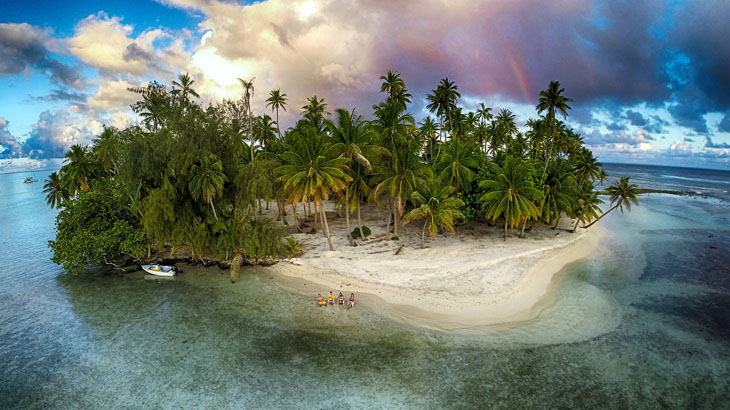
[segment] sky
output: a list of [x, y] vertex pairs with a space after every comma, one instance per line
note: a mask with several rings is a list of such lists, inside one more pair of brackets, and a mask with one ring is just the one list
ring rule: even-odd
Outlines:
[[331, 108], [355, 109], [369, 119], [374, 104], [382, 100], [379, 77], [389, 70], [399, 71], [414, 99], [409, 111], [419, 120], [428, 115], [425, 97], [445, 76], [456, 83], [463, 97], [459, 103], [468, 112], [483, 102], [495, 112], [506, 107], [514, 112], [519, 126], [537, 115], [535, 108], [540, 91], [552, 80], [560, 81], [565, 96], [574, 99], [565, 122], [581, 135], [600, 161], [730, 169], [730, 43], [727, 39], [730, 1], [574, 0], [543, 1], [449, 0], [270, 0], [253, 2], [208, 0], [110, 1], [78, 1], [63, 3], [31, 0], [3, 2], [0, 30], [0, 171], [47, 166], [74, 144], [87, 144], [107, 126], [124, 127], [139, 122], [129, 108], [137, 96], [126, 89], [155, 80], [169, 84], [181, 73], [190, 73], [204, 104], [241, 96], [238, 78], [254, 79], [253, 113], [270, 113], [264, 102], [270, 90], [279, 89], [289, 97], [287, 112], [280, 112], [281, 127], [293, 125], [307, 96], [324, 97]]

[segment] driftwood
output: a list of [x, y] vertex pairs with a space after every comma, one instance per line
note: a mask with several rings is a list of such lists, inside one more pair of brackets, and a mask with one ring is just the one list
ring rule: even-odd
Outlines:
[[395, 256], [399, 255], [404, 246], [403, 245], [399, 247], [394, 254], [395, 255], [397, 255]]

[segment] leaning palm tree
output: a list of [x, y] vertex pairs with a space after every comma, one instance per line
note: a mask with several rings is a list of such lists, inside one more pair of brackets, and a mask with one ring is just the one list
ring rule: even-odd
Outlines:
[[277, 129], [280, 139], [281, 135], [279, 123], [279, 110], [280, 108], [286, 111], [287, 94], [280, 92], [280, 89], [270, 91], [270, 96], [266, 101], [267, 105], [266, 106], [271, 108], [272, 110], [276, 112], [276, 119]]
[[563, 117], [567, 117], [567, 110], [572, 108], [567, 104], [573, 100], [562, 95], [565, 89], [560, 87], [559, 81], [551, 81], [547, 90], [539, 92], [539, 100], [536, 108], [540, 115], [543, 111], [547, 111], [547, 118], [551, 132], [552, 139], [545, 154], [545, 161], [543, 175], [547, 172], [547, 167], [552, 155], [552, 148], [557, 138], [556, 131], [556, 124], [555, 115], [557, 110]]
[[287, 203], [305, 202], [309, 198], [313, 198], [315, 209], [319, 209], [330, 250], [334, 251], [329, 230], [326, 214], [323, 203], [331, 195], [340, 192], [352, 178], [347, 175], [343, 169], [348, 163], [349, 159], [342, 157], [338, 157], [335, 150], [324, 135], [318, 133], [311, 127], [305, 129], [299, 138], [293, 138], [293, 145], [285, 144], [287, 150], [279, 156], [284, 164], [274, 170], [280, 174], [279, 180], [284, 183], [283, 189], [288, 192]]
[[[328, 120], [326, 122], [333, 145], [332, 149], [341, 157], [346, 158], [351, 162], [356, 162], [367, 170], [371, 169], [370, 157], [372, 157], [380, 148], [371, 142], [376, 136], [374, 131], [364, 119], [354, 111], [350, 112], [344, 109], [338, 109], [335, 111], [336, 123]], [[345, 208], [346, 224], [350, 246], [354, 246], [354, 241], [351, 234], [349, 216], [351, 212], [350, 189], [350, 184], [346, 183], [344, 191], [345, 195]]]
[[[488, 206], [486, 217], [494, 221], [503, 216], [505, 220], [504, 231], [504, 241], [507, 237], [507, 228], [517, 226], [521, 223], [526, 223], [528, 219], [538, 219], [540, 212], [539, 208], [534, 204], [540, 199], [540, 192], [527, 177], [525, 169], [518, 158], [508, 158], [503, 168], [494, 166], [495, 178], [480, 182], [480, 186], [488, 191], [480, 197], [480, 201], [486, 202]], [[524, 234], [524, 226], [521, 236]]]
[[70, 198], [67, 190], [57, 172], [52, 172], [45, 182], [43, 192], [47, 195], [46, 198], [47, 203], [52, 207], [57, 209], [61, 207], [64, 202]]
[[637, 195], [639, 194], [639, 189], [635, 184], [631, 184], [629, 176], [622, 176], [620, 181], [616, 181], [605, 190], [610, 196], [610, 203], [612, 207], [597, 219], [582, 228], [588, 228], [597, 222], [618, 207], [623, 214], [624, 205], [629, 212], [631, 209], [631, 203], [638, 205]]
[[202, 157], [198, 164], [193, 165], [191, 169], [192, 177], [188, 185], [191, 194], [194, 199], [201, 199], [209, 204], [213, 212], [215, 219], [218, 220], [217, 214], [212, 200], [223, 191], [223, 186], [227, 179], [226, 175], [223, 172], [223, 166], [220, 160], [214, 154], [210, 153]]
[[254, 87], [253, 82], [256, 77], [252, 77], [251, 79], [247, 81], [240, 78], [238, 80], [243, 88], [243, 98], [247, 113], [248, 117], [249, 130], [250, 144], [250, 150], [251, 162], [254, 162], [254, 138], [252, 120], [252, 114], [250, 104], [250, 99], [254, 94]]
[[454, 219], [457, 218], [463, 219], [463, 214], [457, 209], [465, 204], [462, 200], [453, 196], [455, 189], [451, 186], [443, 186], [442, 181], [436, 178], [431, 178], [428, 182], [421, 187], [411, 195], [411, 200], [414, 204], [415, 208], [405, 215], [403, 220], [405, 224], [416, 220], [425, 219], [422, 232], [421, 241], [421, 248], [425, 247], [425, 236], [427, 231], [434, 239], [439, 229], [447, 229], [454, 234]]
[[575, 213], [576, 221], [572, 231], [575, 232], [580, 222], [584, 224], [592, 222], [591, 221], [599, 219], [602, 212], [599, 205], [605, 202], [598, 197], [599, 192], [593, 191], [584, 191], [578, 199]]

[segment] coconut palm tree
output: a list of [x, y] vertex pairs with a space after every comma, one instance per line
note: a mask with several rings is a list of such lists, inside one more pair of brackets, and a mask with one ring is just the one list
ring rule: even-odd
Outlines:
[[194, 82], [187, 72], [179, 75], [177, 80], [172, 82], [173, 88], [172, 94], [176, 95], [181, 94], [183, 101], [188, 101], [188, 95], [199, 98], [199, 94], [192, 88]]
[[583, 147], [578, 155], [575, 156], [574, 163], [575, 166], [574, 171], [577, 177], [578, 183], [582, 185], [587, 182], [592, 182], [600, 178], [602, 169], [601, 165], [593, 155], [593, 152]]
[[575, 213], [576, 221], [572, 231], [575, 232], [579, 223], [585, 224], [590, 222], [599, 218], [602, 213], [599, 205], [605, 202], [598, 197], [598, 192], [590, 190], [587, 190], [582, 193], [577, 202]]
[[518, 158], [508, 158], [502, 168], [493, 166], [496, 178], [480, 182], [480, 186], [488, 191], [480, 197], [480, 201], [486, 202], [488, 206], [486, 217], [494, 221], [503, 216], [505, 220], [504, 231], [504, 241], [507, 237], [507, 228], [517, 226], [521, 223], [526, 223], [528, 219], [538, 219], [540, 211], [534, 202], [541, 200], [541, 194], [527, 177], [526, 171]]
[[422, 249], [425, 245], [425, 236], [427, 231], [431, 237], [435, 237], [439, 229], [447, 229], [454, 234], [454, 219], [457, 218], [463, 219], [463, 214], [457, 209], [465, 204], [462, 200], [453, 196], [455, 191], [454, 187], [448, 185], [444, 186], [441, 180], [435, 178], [431, 178], [416, 191], [412, 193], [411, 200], [415, 208], [405, 215], [403, 219], [404, 223], [408, 223], [416, 220], [425, 219], [422, 231], [421, 244]]
[[309, 198], [313, 198], [315, 209], [319, 209], [330, 250], [334, 252], [324, 207], [322, 202], [328, 199], [330, 195], [337, 193], [346, 188], [346, 183], [353, 179], [342, 169], [349, 163], [349, 159], [337, 156], [336, 150], [324, 135], [318, 133], [312, 128], [306, 128], [303, 135], [298, 138], [294, 138], [293, 145], [287, 145], [286, 151], [279, 155], [285, 165], [276, 168], [276, 172], [280, 174], [279, 180], [284, 183], [284, 190], [289, 192], [287, 203], [304, 202]]
[[618, 181], [616, 181], [610, 186], [606, 190], [610, 197], [610, 203], [612, 207], [597, 219], [582, 228], [588, 228], [597, 222], [618, 207], [623, 214], [624, 205], [629, 212], [631, 208], [631, 202], [638, 206], [638, 201], [637, 196], [639, 193], [639, 189], [635, 184], [631, 184], [629, 176], [624, 176]]
[[45, 182], [43, 192], [47, 195], [46, 198], [47, 203], [52, 207], [57, 209], [61, 207], [64, 202], [69, 199], [70, 196], [67, 190], [57, 172], [52, 172]]
[[564, 161], [554, 162], [547, 176], [544, 187], [542, 205], [541, 204], [542, 216], [542, 220], [549, 224], [554, 220], [554, 227], [557, 227], [562, 213], [571, 211], [576, 200], [578, 188], [575, 178], [570, 169], [568, 163]]
[[268, 114], [265, 114], [256, 118], [254, 129], [254, 137], [261, 142], [264, 147], [264, 151], [268, 150], [270, 144], [276, 137], [278, 129], [278, 124], [274, 122]]
[[539, 100], [536, 108], [539, 114], [547, 110], [547, 119], [551, 133], [552, 139], [545, 154], [545, 161], [543, 175], [547, 172], [547, 167], [552, 155], [552, 148], [557, 138], [555, 114], [556, 116], [556, 111], [564, 117], [567, 117], [567, 112], [571, 107], [567, 104], [573, 100], [562, 95], [565, 89], [560, 87], [559, 81], [551, 81], [547, 89], [539, 93]]
[[443, 78], [435, 90], [434, 88], [427, 97], [428, 103], [427, 107], [431, 113], [436, 112], [436, 114], [439, 118], [442, 132], [445, 130], [444, 123], [450, 119], [452, 114], [456, 107], [456, 103], [461, 96], [461, 95], [458, 91], [458, 86], [447, 78]]
[[383, 82], [381, 85], [380, 93], [387, 93], [390, 99], [395, 99], [403, 94], [401, 93], [405, 88], [405, 83], [401, 77], [401, 73], [389, 70], [386, 75], [379, 77]]
[[97, 161], [103, 166], [105, 170], [109, 170], [116, 166], [118, 160], [120, 145], [120, 140], [116, 129], [112, 127], [108, 127], [96, 138], [93, 141], [93, 147], [92, 152]]
[[493, 118], [490, 107], [486, 107], [484, 103], [480, 103], [479, 107], [476, 112], [477, 116], [477, 117], [480, 121], [482, 125], [484, 125]]
[[609, 175], [603, 168], [601, 168], [598, 175], [599, 185], [602, 185]]
[[[338, 109], [335, 111], [336, 123], [328, 120], [326, 122], [333, 145], [332, 149], [341, 157], [346, 158], [351, 162], [356, 162], [367, 170], [371, 168], [371, 165], [369, 157], [373, 156], [379, 147], [371, 143], [375, 136], [375, 132], [361, 116], [356, 114], [354, 110], [350, 112], [344, 109]], [[350, 197], [350, 184], [346, 183], [344, 191], [345, 195], [345, 208], [346, 224], [350, 246], [354, 246], [354, 241], [351, 235], [349, 214], [352, 212]]]
[[472, 143], [467, 141], [463, 142], [457, 139], [453, 139], [445, 144], [443, 154], [439, 160], [437, 166], [439, 172], [439, 176], [445, 185], [450, 185], [454, 187], [457, 192], [468, 191], [475, 176], [474, 170], [478, 168], [478, 164], [474, 155], [474, 148]]
[[198, 164], [194, 164], [191, 168], [192, 177], [188, 185], [192, 197], [196, 200], [201, 199], [209, 204], [214, 214], [215, 219], [218, 220], [217, 214], [212, 200], [218, 195], [222, 193], [224, 184], [227, 180], [226, 176], [223, 172], [223, 166], [220, 160], [211, 152], [201, 158]]
[[280, 89], [270, 91], [269, 97], [266, 101], [266, 106], [271, 108], [271, 110], [276, 112], [276, 121], [278, 134], [281, 139], [281, 135], [279, 123], [279, 110], [280, 108], [286, 111], [287, 94], [280, 92]]
[[319, 117], [323, 117], [330, 114], [326, 109], [328, 105], [324, 98], [320, 99], [315, 95], [307, 99], [307, 104], [301, 107], [303, 116]]
[[89, 188], [88, 182], [92, 175], [93, 169], [93, 165], [91, 157], [85, 148], [77, 144], [70, 147], [70, 149], [65, 155], [67, 164], [62, 168], [63, 174], [67, 184], [68, 190], [71, 195], [75, 194], [80, 189], [88, 192]]
[[250, 152], [251, 162], [254, 163], [254, 141], [253, 126], [252, 122], [253, 118], [251, 110], [250, 102], [250, 98], [254, 95], [254, 87], [253, 82], [256, 77], [252, 77], [249, 81], [239, 78], [238, 79], [243, 89], [243, 97], [244, 105], [246, 109], [248, 117], [249, 130], [250, 144]]

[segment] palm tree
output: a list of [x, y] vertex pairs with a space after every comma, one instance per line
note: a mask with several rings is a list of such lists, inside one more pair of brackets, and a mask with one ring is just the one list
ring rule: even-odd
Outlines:
[[329, 104], [325, 103], [325, 98], [320, 99], [315, 95], [307, 99], [307, 103], [302, 108], [302, 114], [305, 116], [318, 117], [322, 117], [326, 114], [331, 114], [325, 110]]
[[192, 88], [194, 82], [188, 73], [183, 73], [178, 76], [178, 80], [172, 82], [173, 88], [173, 95], [181, 94], [184, 101], [188, 101], [188, 95], [195, 96], [193, 97], [199, 98], [199, 94]]
[[638, 201], [637, 196], [639, 193], [639, 189], [635, 184], [631, 184], [629, 176], [622, 176], [620, 181], [616, 181], [610, 186], [606, 190], [610, 197], [610, 203], [612, 207], [597, 219], [582, 228], [588, 228], [597, 222], [618, 207], [622, 213], [624, 205], [629, 212], [631, 208], [631, 202], [638, 206]]
[[542, 219], [548, 224], [554, 220], [554, 229], [558, 225], [562, 212], [570, 212], [576, 199], [578, 186], [574, 177], [565, 161], [555, 162], [548, 173], [544, 188], [542, 206]]
[[315, 132], [313, 128], [307, 128], [302, 135], [294, 140], [280, 156], [285, 165], [276, 168], [276, 172], [282, 176], [278, 179], [284, 183], [284, 190], [289, 192], [287, 203], [303, 202], [310, 197], [314, 199], [315, 209], [319, 208], [330, 250], [334, 252], [324, 207], [322, 203], [332, 195], [346, 188], [346, 183], [353, 179], [342, 170], [349, 162], [348, 158], [336, 157], [335, 147], [327, 141], [325, 136]]
[[567, 112], [571, 107], [567, 104], [573, 100], [562, 95], [564, 88], [560, 88], [560, 83], [557, 81], [551, 81], [547, 90], [539, 92], [539, 100], [536, 108], [539, 114], [547, 110], [547, 118], [551, 132], [552, 138], [551, 142], [545, 156], [545, 161], [543, 175], [547, 172], [547, 167], [552, 155], [552, 148], [557, 138], [556, 131], [556, 126], [555, 115], [557, 110], [563, 117], [567, 117]]
[[513, 227], [517, 226], [521, 223], [526, 223], [528, 219], [535, 219], [539, 217], [540, 209], [533, 203], [540, 200], [540, 193], [527, 177], [525, 169], [518, 158], [508, 158], [503, 168], [495, 167], [496, 178], [480, 182], [480, 186], [488, 191], [479, 200], [487, 202], [488, 206], [486, 217], [495, 221], [501, 216], [505, 217], [504, 238], [506, 242], [508, 226]]
[[[447, 78], [443, 78], [440, 82], [436, 89], [431, 90], [432, 94], [427, 95], [427, 99], [429, 103], [427, 107], [431, 113], [435, 112], [439, 118], [442, 132], [445, 130], [444, 125], [445, 121], [450, 120], [452, 114], [456, 107], [456, 101], [462, 96], [458, 91], [458, 86]], [[435, 159], [439, 156], [438, 152]]]
[[[328, 120], [326, 122], [333, 145], [332, 149], [341, 157], [346, 158], [351, 162], [355, 162], [367, 170], [371, 168], [371, 164], [368, 157], [373, 155], [378, 147], [371, 143], [376, 134], [366, 121], [360, 115], [356, 115], [354, 110], [350, 112], [344, 109], [338, 109], [335, 111], [336, 123]], [[347, 232], [350, 246], [354, 246], [354, 241], [351, 234], [349, 216], [352, 210], [350, 202], [350, 184], [346, 182], [345, 189], [345, 211]], [[359, 200], [357, 205], [359, 208]]]
[[603, 168], [601, 168], [598, 175], [599, 183], [599, 185], [602, 185], [609, 175]]
[[276, 112], [276, 119], [277, 129], [280, 139], [281, 135], [279, 123], [279, 110], [280, 108], [286, 111], [287, 94], [280, 92], [280, 88], [276, 90], [272, 90], [269, 97], [266, 101], [267, 105], [266, 106], [271, 108], [272, 110]]
[[253, 82], [256, 77], [252, 77], [251, 79], [247, 81], [240, 78], [238, 80], [243, 88], [244, 93], [243, 94], [244, 105], [245, 105], [248, 117], [249, 128], [250, 146], [250, 150], [251, 162], [254, 162], [254, 140], [252, 120], [252, 114], [250, 104], [250, 99], [254, 94], [254, 87]]
[[476, 112], [477, 116], [483, 126], [486, 122], [490, 121], [493, 117], [490, 107], [486, 107], [484, 103], [480, 103], [479, 107]]
[[68, 191], [72, 196], [79, 188], [83, 191], [89, 191], [88, 180], [92, 177], [93, 165], [90, 156], [85, 148], [77, 144], [70, 147], [70, 149], [65, 155], [67, 164], [62, 169], [64, 176], [68, 185]]
[[381, 85], [380, 93], [387, 93], [391, 99], [395, 99], [395, 97], [399, 94], [399, 90], [405, 89], [405, 83], [400, 77], [400, 73], [396, 71], [389, 70], [386, 75], [379, 77], [383, 82]]
[[96, 138], [93, 141], [93, 149], [92, 151], [97, 161], [107, 170], [116, 167], [116, 163], [119, 155], [120, 141], [116, 129], [112, 127], [108, 127]]
[[254, 129], [254, 135], [256, 139], [260, 141], [264, 147], [264, 151], [268, 150], [268, 147], [271, 141], [275, 139], [278, 128], [278, 124], [276, 124], [268, 114], [264, 114], [263, 116], [257, 117]]
[[438, 124], [434, 122], [430, 116], [424, 119], [419, 125], [419, 130], [423, 145], [428, 148], [428, 155], [429, 161], [433, 156], [433, 147], [437, 142], [438, 133], [440, 128]]
[[194, 199], [201, 199], [209, 204], [214, 214], [215, 219], [218, 220], [217, 214], [212, 200], [223, 191], [223, 186], [227, 179], [226, 175], [223, 172], [223, 166], [220, 160], [212, 153], [208, 153], [202, 157], [198, 164], [193, 165], [191, 168], [192, 177], [188, 185], [191, 194]]
[[581, 148], [580, 154], [577, 154], [574, 162], [575, 166], [574, 172], [576, 173], [579, 184], [583, 184], [587, 182], [592, 182], [600, 178], [602, 169], [600, 164], [593, 155], [592, 151], [585, 148]]
[[473, 170], [478, 168], [478, 164], [474, 156], [474, 148], [471, 142], [465, 142], [455, 139], [445, 144], [445, 148], [443, 154], [439, 160], [437, 166], [439, 172], [439, 176], [444, 184], [453, 186], [457, 192], [468, 191], [475, 176], [475, 172]]
[[47, 203], [52, 207], [57, 209], [61, 207], [64, 202], [69, 199], [69, 194], [63, 184], [62, 179], [57, 172], [53, 172], [45, 182], [43, 192], [47, 195], [46, 198]]
[[583, 192], [578, 200], [575, 214], [576, 222], [571, 232], [575, 232], [579, 223], [588, 223], [599, 218], [602, 212], [599, 205], [605, 202], [598, 197], [598, 192], [588, 190]]
[[421, 248], [425, 247], [425, 235], [428, 231], [431, 237], [435, 237], [439, 229], [447, 229], [454, 234], [454, 219], [459, 218], [463, 219], [463, 214], [457, 209], [465, 204], [462, 200], [453, 196], [455, 189], [451, 186], [443, 186], [441, 180], [432, 177], [428, 182], [421, 187], [411, 195], [411, 200], [414, 204], [415, 208], [405, 215], [403, 220], [405, 224], [415, 220], [425, 219], [422, 232], [421, 243]]

